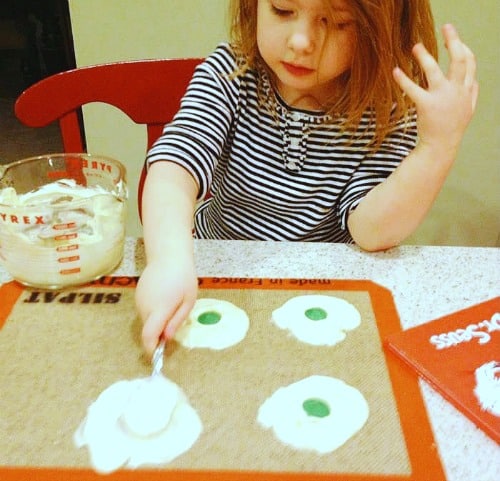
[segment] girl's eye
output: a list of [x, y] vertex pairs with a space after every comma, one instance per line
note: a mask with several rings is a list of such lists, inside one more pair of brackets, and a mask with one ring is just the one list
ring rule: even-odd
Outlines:
[[283, 9], [272, 5], [272, 10], [274, 14], [280, 17], [285, 17], [291, 15], [293, 12], [290, 10]]

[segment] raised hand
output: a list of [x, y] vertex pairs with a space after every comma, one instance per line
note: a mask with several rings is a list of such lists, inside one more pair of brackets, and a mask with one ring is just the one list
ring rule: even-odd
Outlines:
[[418, 123], [419, 141], [424, 148], [428, 148], [444, 161], [453, 161], [467, 126], [471, 119], [475, 110], [478, 96], [478, 83], [476, 79], [476, 61], [473, 53], [460, 39], [454, 26], [448, 24], [443, 26], [442, 31], [450, 58], [449, 68], [446, 74], [442, 71], [437, 62], [421, 43], [414, 46], [413, 53], [425, 74], [428, 84], [428, 88], [424, 89], [411, 80], [401, 69], [395, 68], [393, 73], [396, 81], [404, 92], [409, 96], [416, 106], [418, 117]]

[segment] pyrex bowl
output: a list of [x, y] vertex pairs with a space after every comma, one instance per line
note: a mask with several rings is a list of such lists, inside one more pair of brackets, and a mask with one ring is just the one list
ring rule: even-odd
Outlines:
[[85, 283], [111, 272], [120, 262], [123, 256], [127, 190], [125, 166], [114, 159], [86, 154], [51, 154], [20, 160], [0, 167], [0, 261], [13, 278], [25, 285], [48, 289], [56, 289]]

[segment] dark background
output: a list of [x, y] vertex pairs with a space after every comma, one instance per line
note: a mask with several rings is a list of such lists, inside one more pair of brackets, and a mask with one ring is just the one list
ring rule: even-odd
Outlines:
[[75, 67], [75, 62], [68, 4], [67, 0], [0, 0], [0, 98], [15, 98], [27, 87], [40, 79], [57, 72]]

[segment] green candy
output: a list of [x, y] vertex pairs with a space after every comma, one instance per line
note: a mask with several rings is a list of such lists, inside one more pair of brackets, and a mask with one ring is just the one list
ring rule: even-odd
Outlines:
[[212, 325], [216, 324], [220, 321], [222, 316], [217, 312], [213, 311], [208, 311], [199, 315], [197, 319], [198, 323], [202, 324], [203, 325]]
[[330, 412], [330, 408], [327, 403], [319, 399], [314, 398], [310, 398], [303, 402], [302, 406], [305, 412], [310, 416], [319, 418], [323, 418], [329, 416]]
[[305, 316], [309, 319], [315, 321], [321, 320], [325, 319], [328, 315], [328, 314], [324, 309], [315, 307], [313, 308], [307, 309], [305, 312]]

